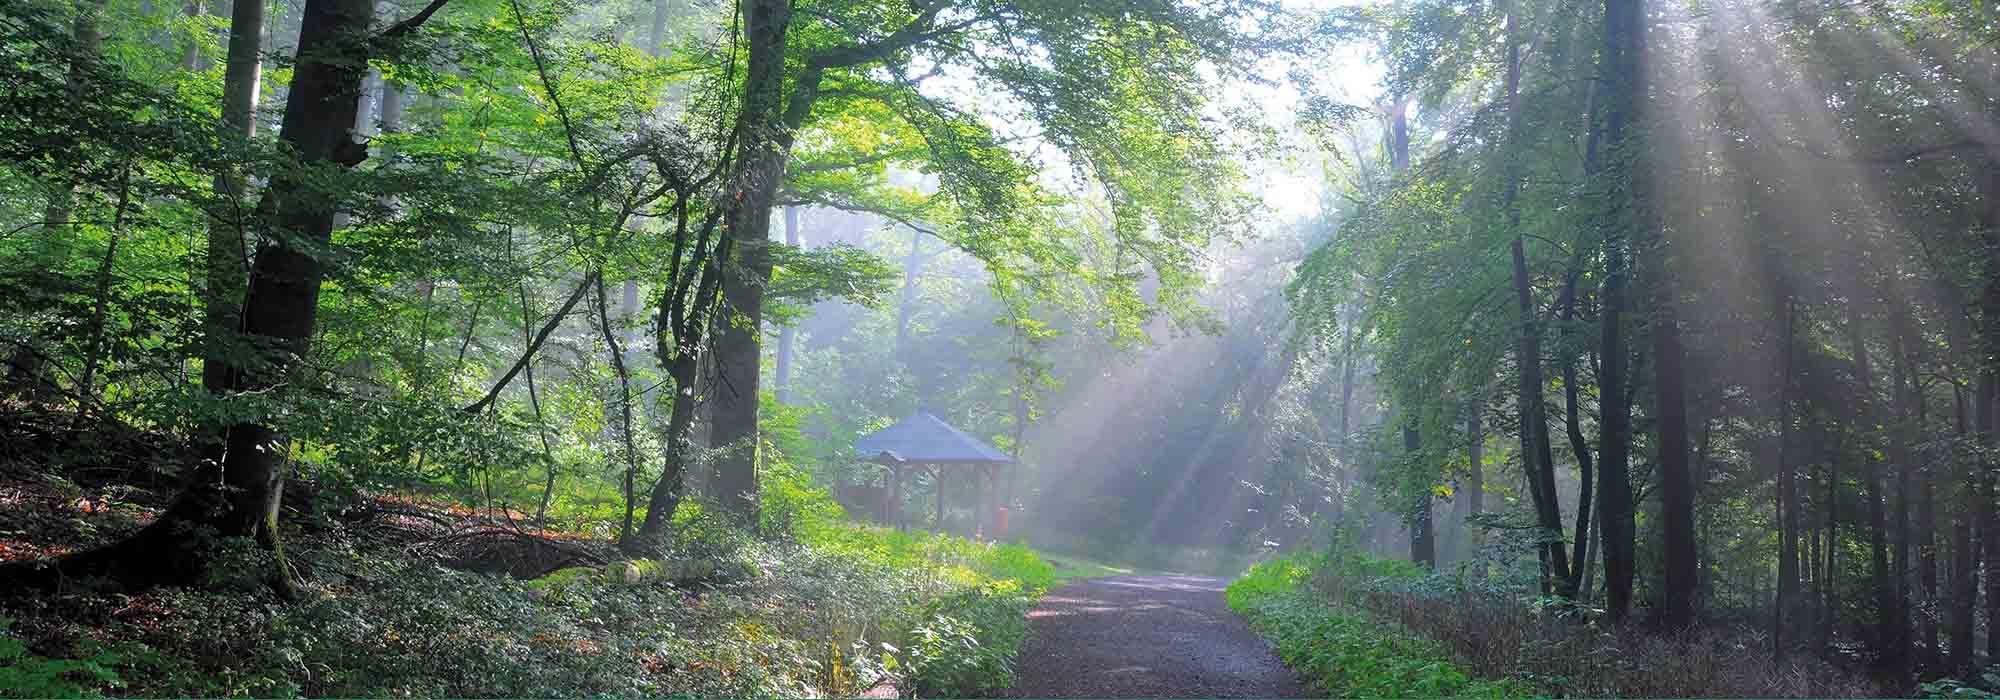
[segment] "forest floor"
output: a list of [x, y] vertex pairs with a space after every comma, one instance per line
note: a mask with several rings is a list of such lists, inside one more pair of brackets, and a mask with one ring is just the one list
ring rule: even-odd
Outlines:
[[1015, 664], [1020, 674], [1006, 697], [1309, 697], [1308, 688], [1243, 620], [1229, 610], [1223, 596], [1226, 580], [1204, 577], [1163, 575], [1131, 575], [1073, 580], [1047, 593], [1029, 615], [1031, 634]]
[[[264, 551], [243, 542], [217, 542], [219, 557], [200, 586], [123, 589], [113, 581], [79, 580], [51, 593], [0, 590], [0, 697], [188, 696], [319, 697], [578, 697], [582, 696], [851, 697], [879, 684], [891, 695], [974, 696], [1005, 682], [1036, 596], [1055, 583], [1054, 568], [1028, 549], [867, 527], [846, 522], [825, 492], [805, 492], [833, 511], [770, 534], [745, 532], [694, 518], [678, 524], [674, 542], [643, 560], [627, 560], [607, 537], [538, 528], [520, 511], [434, 489], [364, 491], [303, 479], [286, 488], [283, 522], [286, 553], [303, 596], [282, 601], [267, 586], [273, 566]], [[0, 564], [56, 557], [117, 541], [156, 518], [174, 496], [196, 457], [171, 435], [43, 411], [14, 411], [0, 401]]]

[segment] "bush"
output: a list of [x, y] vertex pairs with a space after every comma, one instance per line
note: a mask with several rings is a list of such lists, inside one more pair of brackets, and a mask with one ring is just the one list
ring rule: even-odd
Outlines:
[[1012, 663], [1027, 635], [1026, 613], [1034, 601], [1015, 586], [996, 583], [956, 592], [924, 606], [914, 625], [905, 632], [900, 665], [907, 672], [903, 685], [906, 692], [958, 698], [1011, 685], [1014, 679]]

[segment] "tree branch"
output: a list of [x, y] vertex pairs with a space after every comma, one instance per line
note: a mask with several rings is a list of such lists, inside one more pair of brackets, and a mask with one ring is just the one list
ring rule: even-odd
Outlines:
[[492, 404], [509, 383], [526, 367], [548, 338], [598, 280], [600, 272], [594, 269], [578, 284], [564, 304], [544, 325], [520, 358], [481, 399], [461, 409], [465, 413], [476, 414]]
[[393, 38], [413, 31], [423, 25], [436, 12], [451, 0], [433, 0], [415, 15], [396, 24], [383, 31], [380, 37], [385, 38]]
[[940, 31], [956, 31], [970, 22], [939, 29], [931, 26], [944, 7], [943, 3], [935, 3], [924, 7], [912, 21], [888, 36], [876, 42], [844, 46], [816, 53], [805, 61], [810, 68], [828, 69], [854, 67], [874, 60], [885, 59], [900, 51], [916, 45], [933, 37]]

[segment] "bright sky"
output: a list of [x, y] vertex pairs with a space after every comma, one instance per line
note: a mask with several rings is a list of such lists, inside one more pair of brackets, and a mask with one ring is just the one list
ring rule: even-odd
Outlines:
[[[1252, 189], [1281, 220], [1286, 221], [1308, 217], [1317, 213], [1324, 182], [1322, 171], [1322, 154], [1308, 151], [1293, 154], [1289, 162], [1275, 163], [1261, 170], [1253, 169]], [[1310, 70], [1319, 90], [1341, 102], [1358, 105], [1372, 104], [1383, 75], [1380, 65], [1373, 60], [1365, 46], [1352, 45], [1341, 47]], [[1225, 100], [1236, 103], [1262, 105], [1272, 124], [1284, 129], [1291, 129], [1300, 95], [1286, 79], [1286, 66], [1272, 62], [1266, 75], [1276, 86], [1235, 85], [1225, 93]], [[1356, 0], [1284, 0], [1284, 5], [1299, 12], [1313, 12], [1359, 4]]]
[[[1312, 148], [1308, 137], [1295, 131], [1295, 112], [1301, 98], [1298, 89], [1290, 83], [1291, 63], [1269, 60], [1263, 70], [1267, 85], [1244, 83], [1226, 84], [1217, 104], [1264, 112], [1268, 124], [1280, 130], [1286, 144], [1298, 146], [1275, 162], [1260, 160], [1243, 165], [1250, 174], [1249, 189], [1261, 198], [1279, 223], [1293, 221], [1318, 214], [1323, 186], [1323, 155]], [[1313, 78], [1316, 90], [1341, 102], [1356, 105], [1372, 105], [1383, 73], [1369, 54], [1368, 47], [1356, 44], [1341, 47], [1298, 72]], [[1030, 120], [1007, 113], [1021, 108], [981, 88], [976, 80], [963, 70], [948, 70], [925, 81], [924, 92], [952, 98], [963, 104], [979, 104], [1001, 135], [1039, 144]], [[1066, 157], [1058, 150], [1044, 146], [1031, 148], [1043, 169], [1046, 184], [1062, 192], [1075, 187]], [[1333, 8], [1361, 4], [1362, 0], [1280, 0], [1285, 7], [1305, 14]], [[912, 73], [928, 73], [930, 66], [919, 64], [911, 65]]]

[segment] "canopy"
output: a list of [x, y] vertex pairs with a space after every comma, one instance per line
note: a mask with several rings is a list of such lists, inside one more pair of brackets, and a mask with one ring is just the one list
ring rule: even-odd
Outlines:
[[1014, 461], [998, 449], [950, 425], [927, 411], [919, 410], [895, 424], [857, 440], [853, 448], [864, 459], [894, 463], [916, 463], [1005, 464]]

